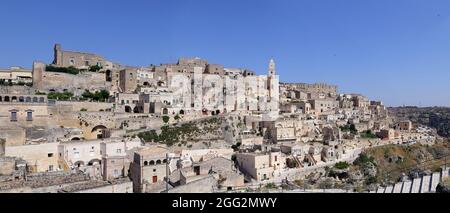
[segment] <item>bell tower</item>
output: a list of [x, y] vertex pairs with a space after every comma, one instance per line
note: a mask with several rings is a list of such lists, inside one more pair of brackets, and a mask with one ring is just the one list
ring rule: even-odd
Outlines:
[[269, 64], [269, 71], [268, 75], [271, 77], [275, 76], [276, 72], [276, 70], [275, 63], [273, 58], [271, 58]]

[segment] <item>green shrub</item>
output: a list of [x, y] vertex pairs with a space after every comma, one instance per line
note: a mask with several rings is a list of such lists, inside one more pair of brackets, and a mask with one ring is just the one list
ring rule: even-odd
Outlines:
[[349, 163], [345, 162], [340, 162], [336, 163], [334, 167], [337, 169], [347, 169], [350, 165]]
[[80, 111], [84, 112], [88, 110], [86, 108], [82, 108], [81, 107]]
[[68, 100], [73, 97], [73, 93], [69, 92], [65, 92], [61, 93], [57, 92], [51, 92], [47, 95], [48, 99], [63, 100]]
[[372, 139], [379, 138], [374, 134], [373, 134], [371, 130], [367, 130], [365, 131], [360, 134], [362, 138], [367, 138]]
[[168, 123], [170, 119], [170, 117], [168, 116], [163, 116], [162, 118], [164, 123]]
[[366, 163], [371, 163], [375, 164], [375, 159], [371, 156], [368, 155], [364, 153], [360, 154], [358, 158], [352, 163], [355, 165], [362, 166], [368, 164]]
[[353, 124], [347, 124], [349, 125], [342, 126], [340, 127], [341, 131], [345, 132], [349, 132], [353, 134], [357, 134], [358, 132], [355, 125]]
[[97, 65], [92, 65], [94, 66], [90, 66], [89, 69], [90, 72], [97, 72], [102, 69], [102, 67]]
[[66, 73], [74, 75], [76, 75], [80, 73], [80, 70], [72, 66], [65, 68], [67, 67], [56, 67], [52, 65], [47, 65], [46, 67], [46, 71], [49, 72], [55, 72]]
[[105, 90], [97, 91], [94, 93], [91, 92], [87, 90], [85, 90], [85, 91], [82, 95], [83, 98], [86, 99], [90, 99], [96, 101], [103, 101], [109, 98], [109, 91]]
[[273, 183], [267, 183], [265, 186], [265, 188], [270, 189], [275, 189], [278, 187]]

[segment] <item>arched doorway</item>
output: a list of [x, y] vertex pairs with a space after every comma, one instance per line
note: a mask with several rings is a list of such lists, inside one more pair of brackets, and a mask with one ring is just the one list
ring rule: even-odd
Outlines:
[[125, 112], [130, 113], [132, 112], [132, 108], [131, 107], [127, 105], [126, 107], [125, 105]]
[[140, 113], [139, 107], [137, 106], [135, 106], [133, 110], [134, 113]]
[[179, 114], [184, 115], [185, 114], [184, 110], [180, 110]]
[[89, 161], [88, 164], [89, 166], [96, 165], [101, 165], [101, 160], [99, 159], [93, 159]]
[[83, 161], [78, 161], [74, 163], [74, 166], [79, 168], [80, 167], [84, 166], [85, 165]]
[[96, 126], [92, 129], [91, 133], [95, 133], [94, 134], [96, 133], [97, 137], [97, 139], [99, 139], [103, 138], [103, 130], [106, 130], [107, 128], [106, 126], [102, 125], [98, 125]]
[[163, 109], [163, 114], [166, 115], [168, 114], [168, 109], [166, 108]]

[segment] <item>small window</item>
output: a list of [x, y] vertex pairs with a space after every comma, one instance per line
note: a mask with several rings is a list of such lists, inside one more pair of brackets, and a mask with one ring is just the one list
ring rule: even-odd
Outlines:
[[11, 121], [17, 121], [17, 112], [13, 111], [12, 113], [11, 111]]
[[53, 157], [53, 153], [48, 153], [48, 157]]
[[121, 149], [117, 149], [116, 152], [117, 154], [121, 154]]
[[32, 112], [30, 111], [28, 111], [27, 114], [27, 121], [32, 121], [33, 120], [32, 116]]
[[156, 169], [153, 169], [153, 172], [156, 172]]

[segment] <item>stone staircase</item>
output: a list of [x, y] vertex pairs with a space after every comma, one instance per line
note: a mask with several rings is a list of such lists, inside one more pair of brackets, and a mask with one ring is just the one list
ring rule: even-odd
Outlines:
[[370, 191], [370, 193], [436, 193], [436, 188], [440, 181], [445, 177], [449, 176], [450, 172], [450, 168], [446, 168], [441, 170], [441, 172], [436, 172], [432, 174], [427, 176], [423, 176], [420, 178], [416, 178], [412, 180], [403, 182], [399, 182], [392, 186], [383, 187], [379, 187], [376, 191]]

